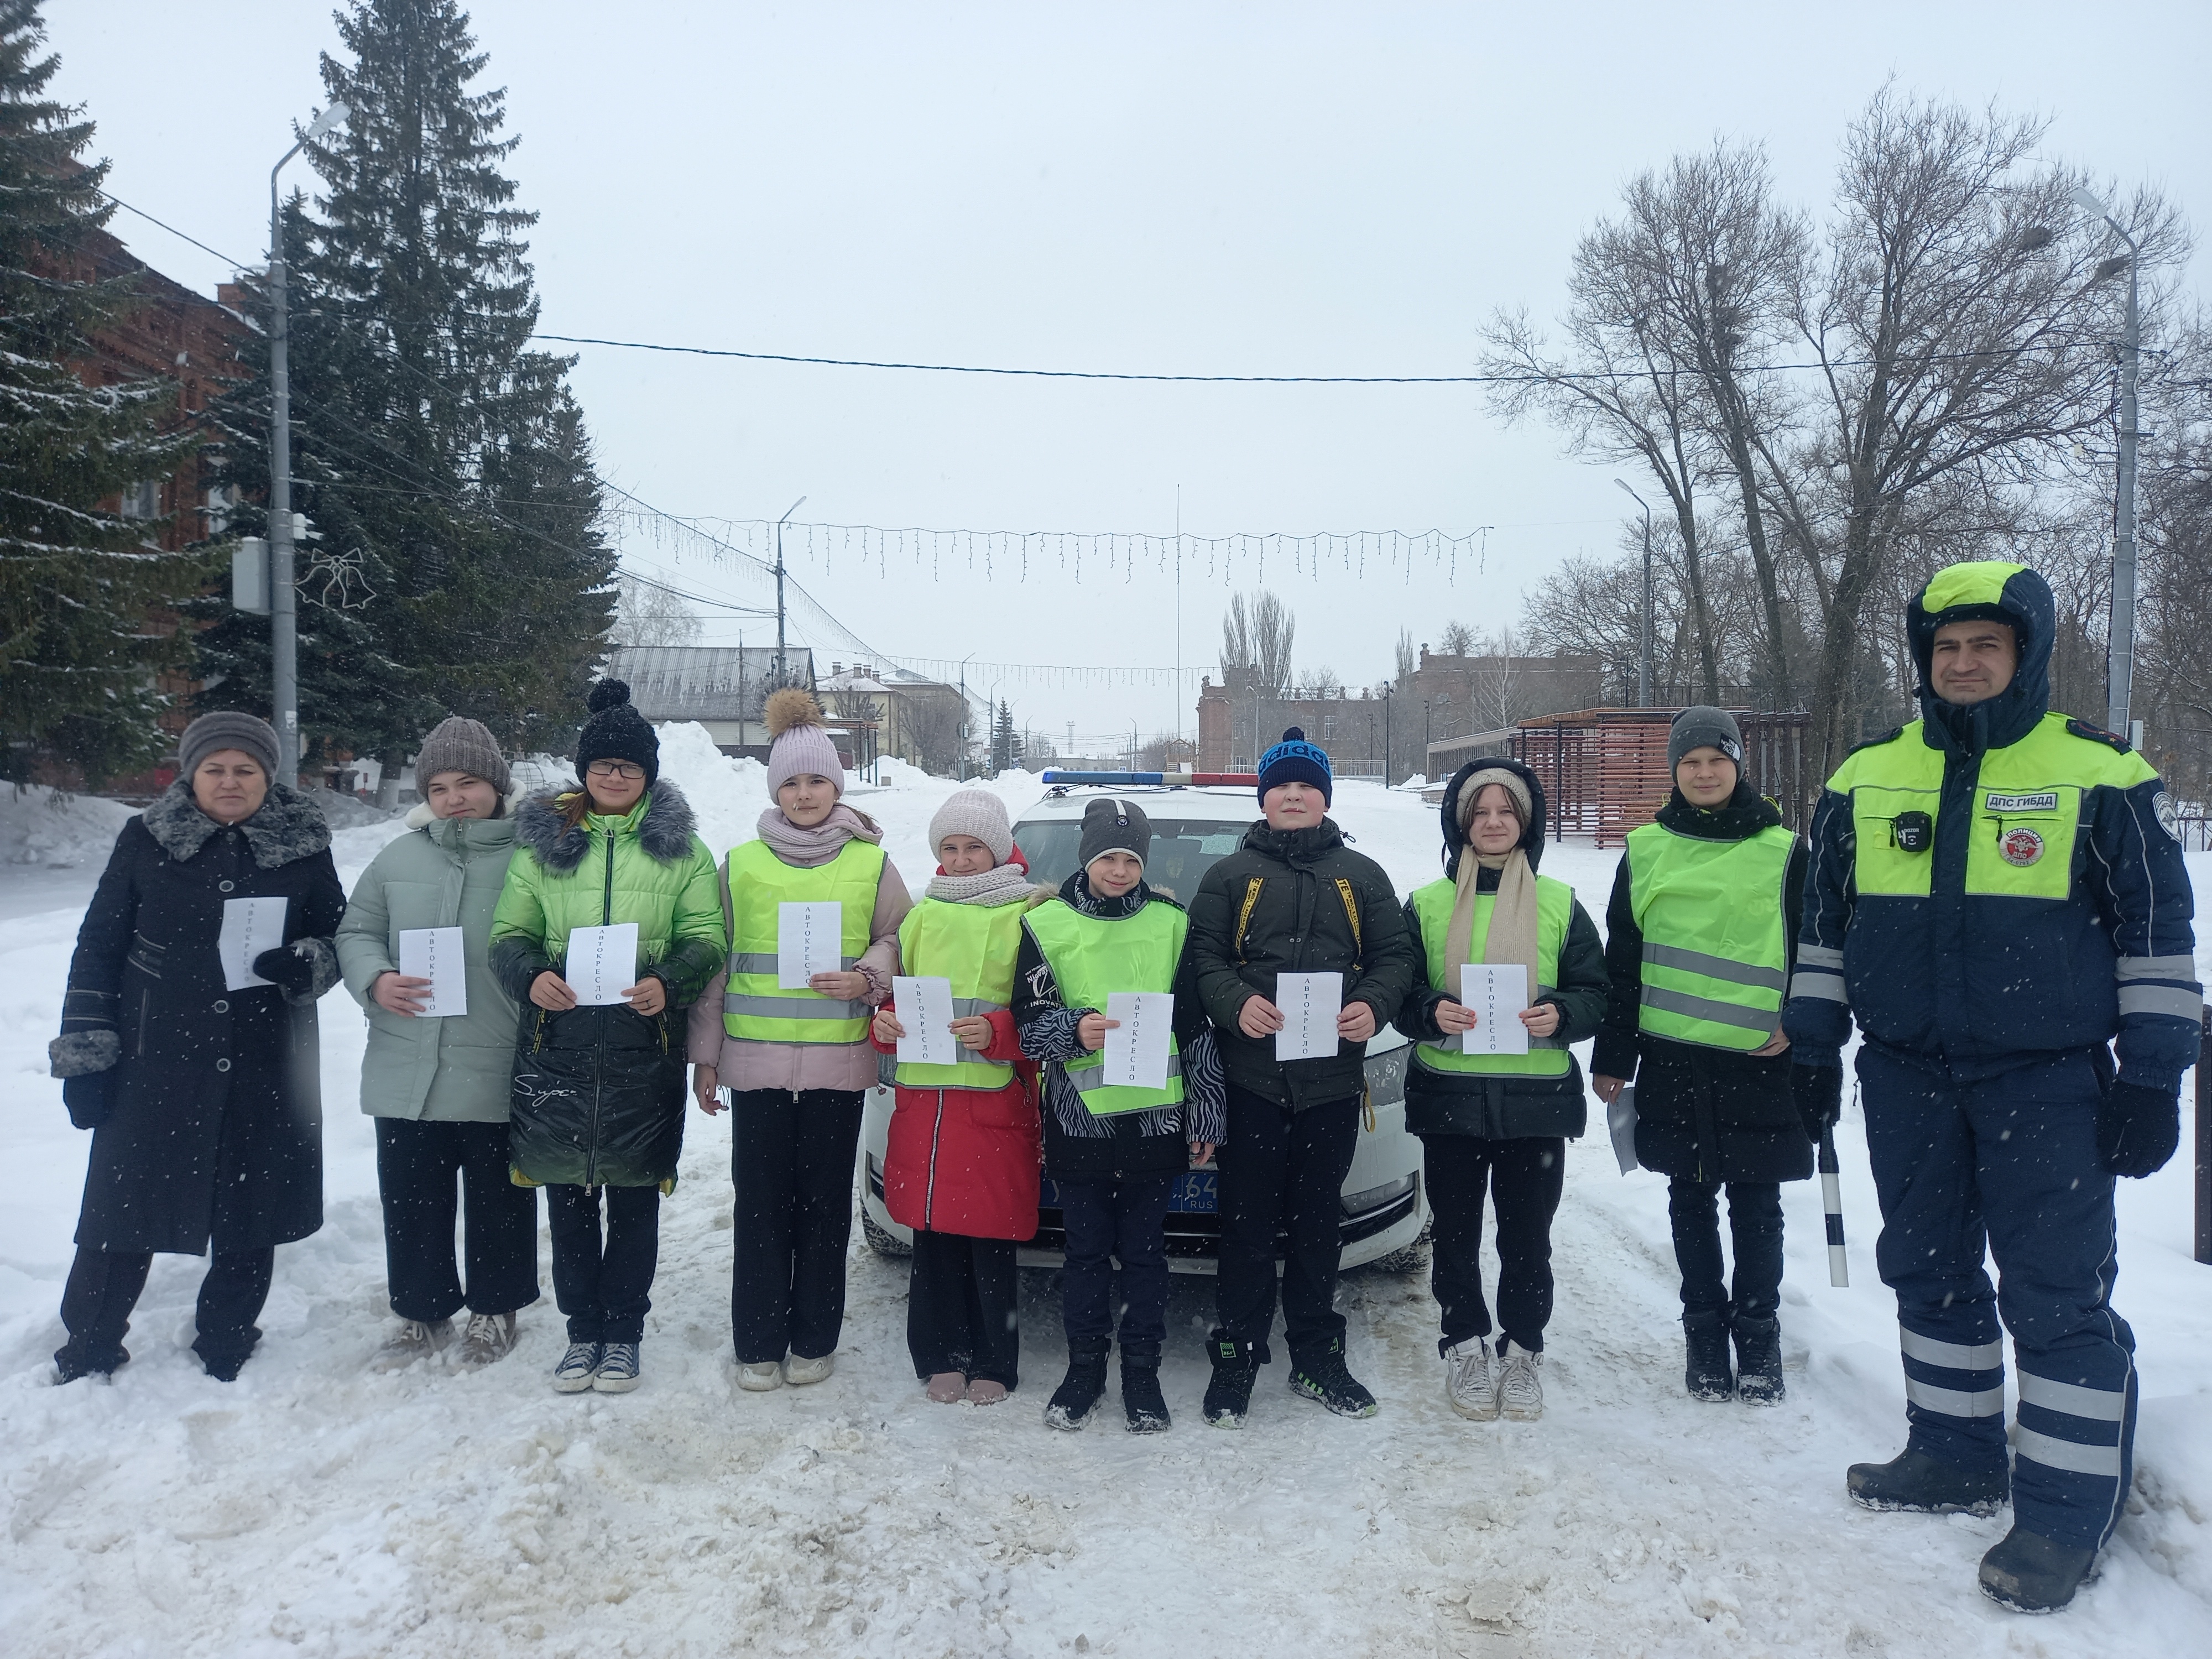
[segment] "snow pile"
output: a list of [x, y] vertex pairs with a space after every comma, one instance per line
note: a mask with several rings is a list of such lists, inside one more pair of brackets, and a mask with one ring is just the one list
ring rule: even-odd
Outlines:
[[0, 785], [0, 865], [21, 865], [72, 869], [89, 865], [95, 870], [104, 863], [118, 831], [137, 809], [114, 801], [58, 791], [41, 785]]

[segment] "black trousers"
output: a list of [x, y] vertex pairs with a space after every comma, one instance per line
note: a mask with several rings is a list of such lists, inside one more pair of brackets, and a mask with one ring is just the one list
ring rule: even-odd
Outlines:
[[[375, 1120], [378, 1178], [382, 1208], [391, 1307], [400, 1318], [429, 1322], [449, 1318], [464, 1306], [478, 1314], [509, 1313], [538, 1300], [536, 1189], [518, 1185], [510, 1179], [508, 1126], [504, 1122], [442, 1122], [380, 1117]], [[466, 1286], [457, 1271], [454, 1244], [457, 1190], [462, 1195]]]
[[[152, 1253], [111, 1251], [78, 1247], [65, 1284], [60, 1315], [70, 1338], [54, 1357], [65, 1373], [112, 1370], [129, 1358], [122, 1341], [150, 1269]], [[274, 1248], [214, 1251], [198, 1297], [196, 1351], [210, 1366], [243, 1361], [263, 1334], [253, 1323], [265, 1302], [273, 1274]]]
[[1287, 1236], [1281, 1290], [1287, 1344], [1293, 1364], [1341, 1341], [1346, 1323], [1333, 1307], [1340, 1255], [1341, 1188], [1356, 1152], [1359, 1109], [1358, 1097], [1297, 1110], [1231, 1085], [1227, 1089], [1228, 1138], [1217, 1152], [1221, 1213], [1216, 1340], [1232, 1340], [1249, 1348], [1256, 1364], [1270, 1362], [1268, 1338], [1277, 1298], [1276, 1237]]
[[973, 1379], [995, 1380], [1011, 1390], [1018, 1386], [1019, 1347], [1017, 1247], [1015, 1242], [915, 1230], [910, 1274], [908, 1340], [918, 1378], [958, 1371]]
[[[570, 1342], [641, 1342], [657, 1265], [659, 1189], [655, 1186], [586, 1188], [569, 1184], [545, 1187], [552, 1248], [552, 1273], [557, 1305], [567, 1318]], [[605, 1200], [605, 1228], [602, 1232], [601, 1195]]]
[[854, 1161], [862, 1109], [862, 1091], [732, 1091], [733, 1270], [731, 1320], [738, 1364], [772, 1364], [789, 1354], [812, 1359], [835, 1352], [841, 1334], [847, 1291], [847, 1261], [854, 1202]]
[[1112, 1279], [1115, 1259], [1121, 1266], [1120, 1334], [1124, 1358], [1158, 1362], [1164, 1345], [1170, 1278], [1164, 1247], [1164, 1222], [1178, 1176], [1166, 1175], [1121, 1178], [1057, 1178], [1066, 1237], [1062, 1275], [1064, 1326], [1069, 1341], [1111, 1338], [1115, 1326]]
[[1496, 1140], [1459, 1135], [1424, 1135], [1425, 1175], [1432, 1214], [1432, 1291], [1443, 1315], [1439, 1351], [1492, 1333], [1492, 1317], [1482, 1292], [1480, 1258], [1486, 1193], [1495, 1212], [1497, 1247], [1500, 1266], [1496, 1295], [1500, 1337], [1528, 1352], [1540, 1352], [1553, 1301], [1550, 1230], [1563, 1190], [1565, 1138], [1544, 1137]]
[[1777, 1316], [1784, 1267], [1784, 1220], [1778, 1182], [1726, 1182], [1735, 1261], [1733, 1295], [1726, 1278], [1717, 1216], [1720, 1185], [1676, 1176], [1669, 1184], [1669, 1216], [1682, 1283], [1680, 1293], [1685, 1312], [1711, 1312], [1760, 1320]]

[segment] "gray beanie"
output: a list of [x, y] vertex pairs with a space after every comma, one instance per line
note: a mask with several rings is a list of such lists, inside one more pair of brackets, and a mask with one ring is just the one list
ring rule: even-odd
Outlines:
[[267, 721], [241, 711], [225, 710], [204, 714], [190, 723], [179, 740], [180, 775], [188, 781], [209, 756], [224, 750], [238, 750], [255, 757], [272, 781], [278, 781], [278, 739], [275, 729]]
[[509, 765], [487, 727], [478, 721], [454, 715], [438, 724], [422, 740], [414, 763], [416, 790], [426, 794], [428, 783], [441, 772], [456, 771], [468, 774], [492, 785], [502, 798], [510, 793], [512, 781]]
[[1082, 820], [1079, 860], [1084, 867], [1105, 853], [1117, 851], [1129, 852], [1143, 864], [1148, 861], [1151, 832], [1148, 817], [1135, 803], [1102, 798], [1088, 802]]
[[1685, 708], [1675, 716], [1670, 730], [1668, 750], [1670, 774], [1688, 751], [1705, 745], [1717, 749], [1741, 769], [1744, 752], [1741, 731], [1734, 716], [1723, 709], [1707, 706]]
[[1007, 864], [1013, 848], [1013, 838], [1005, 803], [996, 793], [981, 789], [964, 789], [950, 795], [931, 819], [928, 830], [931, 853], [939, 854], [946, 837], [956, 835], [971, 836], [989, 848], [996, 865]]

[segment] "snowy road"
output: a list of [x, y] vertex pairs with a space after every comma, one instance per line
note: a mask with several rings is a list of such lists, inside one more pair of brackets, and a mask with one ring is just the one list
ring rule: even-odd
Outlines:
[[[1363, 1270], [1344, 1282], [1354, 1366], [1383, 1402], [1375, 1420], [1347, 1423], [1291, 1398], [1272, 1367], [1241, 1436], [1206, 1431], [1197, 1418], [1212, 1280], [1177, 1278], [1170, 1322], [1188, 1333], [1164, 1373], [1177, 1427], [1165, 1437], [1047, 1431], [1039, 1411], [1065, 1360], [1050, 1277], [1025, 1276], [1024, 1387], [1004, 1409], [927, 1406], [903, 1350], [903, 1270], [856, 1247], [840, 1370], [823, 1386], [752, 1396], [735, 1389], [728, 1344], [727, 1127], [692, 1116], [682, 1187], [667, 1206], [641, 1391], [623, 1398], [554, 1396], [544, 1379], [562, 1344], [550, 1298], [525, 1314], [520, 1351], [483, 1374], [363, 1372], [387, 1320], [369, 1131], [354, 1108], [362, 1024], [341, 994], [323, 1005], [331, 1219], [317, 1237], [281, 1251], [263, 1347], [234, 1386], [206, 1380], [187, 1351], [199, 1262], [159, 1258], [115, 1384], [52, 1388], [48, 1362], [85, 1150], [43, 1071], [78, 910], [8, 900], [23, 884], [0, 867], [0, 1144], [14, 1180], [0, 1222], [0, 1625], [9, 1655], [654, 1655], [1461, 1654], [2195, 1655], [2212, 1642], [2212, 1270], [2188, 1261], [2190, 1181], [2183, 1163], [2124, 1190], [2118, 1304], [2138, 1330], [2144, 1388], [2136, 1495], [2098, 1584], [2057, 1619], [2006, 1615], [1974, 1592], [1973, 1564], [2007, 1522], [1870, 1516], [1844, 1500], [1844, 1465], [1896, 1449], [1904, 1426], [1893, 1304], [1873, 1273], [1874, 1206], [1853, 1111], [1842, 1134], [1854, 1286], [1828, 1288], [1815, 1186], [1787, 1187], [1786, 1402], [1771, 1412], [1686, 1399], [1662, 1180], [1618, 1175], [1601, 1135], [1571, 1146], [1541, 1423], [1470, 1425], [1445, 1408], [1426, 1283]], [[1405, 888], [1435, 869], [1433, 819], [1414, 798], [1346, 785], [1336, 811]], [[663, 740], [718, 849], [748, 831], [760, 785], [673, 731]], [[855, 801], [885, 821], [894, 858], [918, 878], [927, 814], [951, 786], [912, 775]], [[1547, 861], [1600, 914], [1614, 855], [1568, 845]], [[386, 831], [342, 834], [341, 869], [350, 881]], [[51, 884], [66, 847], [26, 872]]]

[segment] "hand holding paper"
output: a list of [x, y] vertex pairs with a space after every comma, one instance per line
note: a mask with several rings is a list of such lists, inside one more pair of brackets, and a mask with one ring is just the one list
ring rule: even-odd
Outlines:
[[1163, 1089], [1166, 1086], [1170, 1039], [1174, 1013], [1174, 995], [1168, 993], [1109, 993], [1103, 1060], [1104, 1080], [1107, 1085]]
[[283, 946], [288, 900], [283, 896], [226, 899], [217, 943], [226, 989], [234, 991], [257, 986], [270, 985], [275, 982], [254, 971], [252, 964], [263, 954]]
[[605, 1006], [625, 1003], [624, 992], [635, 985], [639, 927], [635, 922], [574, 929], [568, 935], [566, 965], [562, 976], [574, 994], [579, 1006]]
[[1525, 964], [1468, 964], [1462, 967], [1461, 1002], [1475, 1018], [1475, 1024], [1462, 1035], [1462, 1052], [1474, 1054], [1519, 1055], [1528, 1054], [1529, 1032], [1517, 1017], [1527, 1004], [1528, 975]]
[[1340, 1044], [1337, 1021], [1342, 1008], [1343, 974], [1340, 971], [1278, 974], [1275, 1002], [1285, 1024], [1275, 1035], [1275, 1059], [1279, 1061], [1335, 1055]]
[[897, 1060], [907, 1064], [952, 1065], [960, 1061], [959, 1046], [951, 1030], [952, 1013], [950, 979], [945, 977], [894, 975], [892, 984], [894, 1012], [904, 1032], [896, 1042]]
[[782, 902], [778, 905], [778, 982], [780, 989], [808, 988], [810, 981], [817, 975], [838, 973], [842, 969], [842, 902]]
[[399, 935], [399, 970], [402, 975], [428, 981], [427, 996], [418, 996], [417, 1018], [463, 1017], [467, 1013], [466, 984], [463, 951], [463, 930], [459, 926], [438, 928], [403, 929]]

